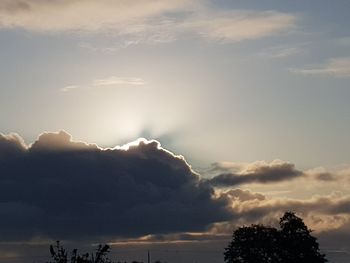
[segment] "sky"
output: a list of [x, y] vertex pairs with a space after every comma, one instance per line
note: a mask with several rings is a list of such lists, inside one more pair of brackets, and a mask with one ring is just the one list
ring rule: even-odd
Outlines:
[[0, 262], [45, 261], [48, 245], [59, 238], [69, 246], [90, 249], [92, 244], [109, 241], [117, 258], [131, 260], [137, 255], [142, 260], [149, 248], [157, 259], [169, 262], [223, 262], [222, 251], [235, 227], [258, 222], [274, 225], [285, 210], [292, 210], [301, 216], [319, 239], [322, 248], [333, 262], [349, 262], [350, 258], [350, 103], [350, 29], [350, 1], [247, 0], [99, 0], [0, 0], [0, 208]]

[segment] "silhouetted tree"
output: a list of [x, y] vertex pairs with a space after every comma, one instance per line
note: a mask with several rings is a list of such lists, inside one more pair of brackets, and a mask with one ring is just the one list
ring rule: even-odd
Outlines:
[[[77, 249], [73, 249], [71, 253], [70, 263], [111, 263], [113, 262], [109, 259], [108, 259], [107, 255], [110, 251], [110, 247], [107, 245], [99, 245], [94, 255], [93, 252], [90, 256], [89, 253], [82, 254], [78, 254], [78, 253]], [[67, 251], [61, 246], [59, 241], [57, 241], [55, 246], [51, 245], [50, 246], [50, 253], [53, 261], [47, 263], [68, 263], [68, 258]]]
[[277, 229], [260, 225], [253, 225], [249, 227], [240, 227], [234, 232], [232, 241], [230, 242], [228, 247], [225, 249], [224, 258], [227, 263], [243, 263], [247, 262], [252, 263], [259, 263], [278, 262], [278, 250]]
[[286, 212], [280, 220], [280, 243], [281, 251], [283, 251], [283, 262], [287, 263], [302, 262], [307, 262], [320, 263], [327, 262], [325, 255], [320, 253], [319, 249], [319, 245], [315, 237], [311, 235], [311, 230], [306, 226], [301, 218], [297, 217], [294, 213], [290, 212]]
[[298, 217], [292, 212], [286, 212], [280, 220], [280, 230], [274, 228], [261, 225], [254, 225], [241, 227], [233, 232], [232, 240], [229, 244], [224, 253], [224, 260], [228, 263], [322, 263], [327, 262], [324, 255], [320, 253], [318, 244], [315, 237], [311, 236], [311, 232], [304, 223], [302, 219]]

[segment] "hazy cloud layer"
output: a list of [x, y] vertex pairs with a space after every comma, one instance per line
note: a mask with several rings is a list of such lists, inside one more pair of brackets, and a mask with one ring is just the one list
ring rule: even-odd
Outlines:
[[213, 227], [209, 232], [214, 235], [229, 233], [234, 228], [238, 226], [256, 223], [261, 223], [269, 225], [277, 225], [278, 218], [286, 211], [293, 211], [302, 216], [308, 226], [317, 232], [317, 234], [330, 232], [346, 228], [350, 222], [350, 195], [346, 195], [339, 192], [335, 192], [329, 195], [320, 195], [307, 199], [302, 200], [298, 199], [276, 198], [268, 198], [260, 193], [255, 193], [249, 190], [233, 189], [228, 191], [217, 193], [226, 200], [230, 200], [232, 210], [235, 216], [235, 220], [216, 224]]
[[262, 161], [249, 164], [236, 164], [224, 163], [222, 164], [218, 163], [213, 165], [213, 171], [219, 171], [224, 172], [220, 174], [215, 176], [208, 181], [210, 185], [221, 187], [233, 186], [242, 184], [253, 183], [267, 183], [278, 182], [286, 180], [290, 180], [298, 177], [303, 175], [303, 172], [296, 169], [294, 164], [288, 162], [284, 162], [280, 160], [275, 160], [269, 163]]
[[140, 140], [136, 143], [112, 149], [102, 149], [95, 145], [82, 142], [73, 142], [70, 135], [64, 132], [57, 133], [44, 133], [31, 146], [26, 146], [18, 135], [0, 135], [0, 214], [1, 218], [0, 235], [1, 240], [18, 240], [36, 237], [46, 237], [56, 239], [99, 238], [130, 237], [151, 234], [160, 234], [191, 231], [203, 231], [212, 223], [231, 219], [232, 215], [227, 208], [227, 200], [214, 198], [213, 189], [202, 183], [199, 178], [181, 156], [177, 156], [164, 149], [155, 141]]
[[245, 225], [260, 223], [274, 226], [278, 226], [278, 219], [282, 216], [285, 211], [294, 211], [305, 220], [306, 224], [319, 235], [326, 237], [342, 231], [349, 232], [347, 228], [350, 223], [350, 195], [346, 195], [336, 192], [330, 195], [318, 196], [303, 200], [281, 198], [273, 199], [268, 198], [262, 194], [237, 188], [222, 192], [218, 192], [217, 195], [225, 200], [230, 200], [230, 205], [235, 219], [224, 222], [218, 222], [205, 232], [150, 235], [135, 239], [128, 239], [128, 241], [137, 243], [171, 241], [205, 241], [229, 239], [234, 228]]
[[206, 39], [223, 42], [235, 42], [250, 39], [255, 39], [286, 31], [296, 27], [296, 16], [276, 11], [236, 10], [226, 11], [210, 8], [207, 1], [173, 0], [149, 0], [133, 1], [119, 0], [115, 1], [109, 0], [92, 1], [94, 0], [54, 1], [30, 0], [5, 0], [0, 2], [0, 28], [21, 28], [32, 31], [45, 32], [72, 32], [95, 33], [107, 33], [111, 35], [127, 37], [127, 45], [143, 42], [154, 43], [174, 41], [179, 34], [188, 33], [197, 35]]
[[292, 56], [300, 55], [304, 53], [305, 53], [305, 47], [308, 43], [295, 43], [297, 44], [292, 44], [279, 46], [275, 46], [264, 49], [256, 55], [263, 57], [275, 59], [281, 59], [288, 58]]
[[291, 70], [293, 73], [305, 75], [321, 75], [335, 77], [339, 77], [346, 78], [350, 77], [350, 60], [349, 56], [344, 58], [334, 58], [329, 60], [325, 63], [324, 64], [311, 66], [301, 69], [293, 69]]
[[[113, 29], [121, 31], [125, 25], [137, 25], [139, 21], [141, 26], [145, 20], [168, 12], [175, 12], [189, 7], [191, 1], [185, 0], [174, 1], [146, 0], [137, 1], [119, 0], [103, 0], [99, 1], [89, 0], [57, 0], [53, 1], [33, 0], [3, 0], [0, 4], [1, 19], [0, 24], [2, 28], [12, 28], [17, 27], [37, 31], [96, 31], [109, 29]], [[134, 26], [133, 30], [138, 30]]]
[[347, 183], [350, 183], [349, 177], [350, 173], [350, 169], [348, 165], [345, 165], [331, 169], [327, 169], [323, 167], [318, 167], [304, 171], [304, 172], [308, 177], [318, 181], [329, 182], [329, 183], [334, 182], [335, 182], [339, 183], [343, 185]]
[[185, 22], [183, 26], [187, 30], [196, 32], [201, 36], [205, 38], [222, 42], [236, 42], [244, 40], [255, 39], [282, 32], [287, 29], [291, 29], [295, 25], [296, 19], [294, 16], [274, 11], [260, 11], [238, 10], [228, 12], [218, 12], [218, 11], [209, 13], [202, 17], [200, 16], [192, 18]]

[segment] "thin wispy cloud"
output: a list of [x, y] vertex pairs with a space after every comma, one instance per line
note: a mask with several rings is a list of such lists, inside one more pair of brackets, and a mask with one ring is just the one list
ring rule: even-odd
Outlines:
[[99, 79], [94, 80], [93, 85], [94, 86], [104, 86], [123, 85], [135, 85], [139, 86], [141, 85], [145, 85], [145, 81], [143, 79], [139, 78], [125, 78], [112, 76], [107, 78]]
[[95, 0], [73, 1], [68, 0], [58, 1], [24, 0], [3, 0], [0, 4], [0, 24], [2, 28], [23, 28], [27, 30], [44, 32], [61, 31], [87, 31], [94, 32], [110, 30], [116, 30], [121, 31], [127, 25], [143, 24], [146, 20], [168, 12], [174, 12], [184, 10], [190, 8], [193, 4], [188, 0], [167, 1], [151, 0], [130, 1], [124, 0], [116, 0], [118, 1], [107, 0], [93, 1]]
[[350, 76], [350, 57], [347, 57], [343, 58], [334, 58], [327, 61], [326, 63], [318, 65], [313, 66], [309, 66], [305, 68], [299, 69], [291, 69], [291, 73], [292, 72], [296, 74], [309, 75], [313, 75], [328, 76], [332, 77], [349, 78]]
[[259, 56], [261, 57], [265, 57], [275, 59], [282, 59], [301, 54], [305, 52], [304, 47], [303, 49], [304, 44], [298, 44], [300, 45], [286, 46], [276, 46], [268, 48], [265, 49], [258, 53]]
[[119, 50], [124, 47], [126, 47], [126, 45], [108, 46], [96, 46], [90, 43], [84, 42], [78, 44], [78, 47], [92, 52], [110, 53], [113, 53]]
[[64, 87], [60, 90], [63, 92], [68, 92], [75, 89], [79, 89], [79, 86], [77, 85], [69, 85]]
[[70, 85], [66, 86], [61, 89], [62, 92], [68, 92], [73, 90], [82, 89], [87, 89], [103, 87], [113, 87], [134, 86], [142, 86], [146, 84], [146, 82], [141, 78], [134, 78], [122, 77], [112, 76], [110, 77], [98, 79], [93, 80], [90, 84], [84, 85]]
[[[9, 29], [14, 29], [18, 28], [45, 33], [62, 32], [95, 34], [102, 33], [121, 38], [128, 44], [122, 44], [121, 47], [141, 43], [154, 44], [174, 41], [182, 34], [192, 34], [211, 41], [227, 42], [231, 43], [245, 40], [256, 39], [288, 31], [296, 26], [297, 19], [296, 15], [270, 10], [263, 11], [251, 10], [229, 10], [211, 9], [206, 1], [199, 0], [195, 1], [186, 0], [166, 1], [151, 0], [133, 1], [120, 0], [116, 1], [105, 0], [97, 1], [49, 1], [45, 2], [37, 0], [5, 0], [0, 3], [0, 28]], [[84, 47], [91, 48], [90, 45]]]
[[350, 45], [350, 36], [346, 36], [348, 37], [342, 37], [335, 40], [335, 43], [340, 46], [345, 47], [349, 47]]
[[210, 12], [204, 16], [198, 16], [190, 18], [182, 25], [184, 29], [195, 32], [202, 37], [211, 40], [223, 42], [237, 42], [247, 40], [256, 39], [283, 32], [294, 27], [296, 22], [296, 17], [292, 15], [274, 11], [261, 11], [239, 10], [235, 10], [230, 12], [224, 11], [226, 12], [214, 11]]

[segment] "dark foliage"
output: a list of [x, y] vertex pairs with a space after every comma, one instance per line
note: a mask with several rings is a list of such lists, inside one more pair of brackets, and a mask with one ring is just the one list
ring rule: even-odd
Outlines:
[[[68, 252], [62, 246], [58, 240], [55, 245], [50, 245], [50, 251], [51, 257], [53, 261], [46, 262], [48, 263], [113, 263], [107, 256], [110, 251], [110, 247], [107, 245], [99, 245], [95, 253], [91, 253], [79, 254], [77, 249], [73, 249], [71, 253], [69, 259]], [[143, 263], [145, 262], [139, 261], [132, 261], [132, 263]], [[162, 263], [161, 261], [157, 260], [153, 263]], [[118, 263], [122, 263], [120, 260]], [[123, 262], [126, 263], [128, 262]]]
[[79, 254], [78, 253], [77, 249], [73, 249], [71, 253], [70, 261], [68, 261], [68, 254], [66, 250], [61, 246], [59, 241], [57, 241], [55, 246], [51, 245], [50, 248], [50, 253], [53, 261], [47, 262], [48, 263], [69, 263], [67, 262], [74, 263], [112, 263], [112, 262], [107, 256], [111, 248], [107, 245], [99, 245], [95, 253], [91, 253]]
[[286, 212], [280, 220], [280, 229], [259, 225], [245, 226], [239, 228], [233, 232], [232, 240], [226, 249], [225, 247], [224, 258], [225, 262], [230, 263], [315, 263], [322, 263], [327, 262], [325, 255], [320, 253], [318, 244], [316, 238], [311, 235], [311, 230], [307, 228], [302, 219], [298, 217], [292, 212]]

